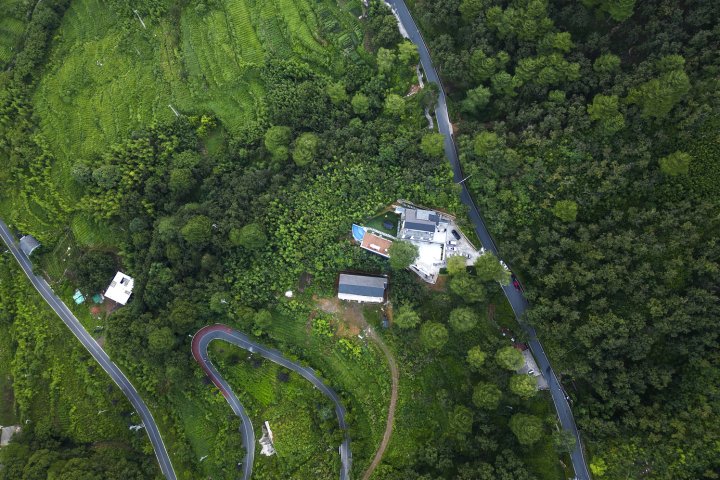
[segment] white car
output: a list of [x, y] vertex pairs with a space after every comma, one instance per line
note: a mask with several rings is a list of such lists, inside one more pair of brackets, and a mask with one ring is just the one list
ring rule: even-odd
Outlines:
[[509, 271], [509, 268], [503, 260], [499, 260], [499, 262], [506, 271]]

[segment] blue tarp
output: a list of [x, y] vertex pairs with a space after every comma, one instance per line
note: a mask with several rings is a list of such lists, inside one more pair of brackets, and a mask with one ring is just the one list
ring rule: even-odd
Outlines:
[[366, 232], [365, 228], [361, 226], [353, 224], [352, 226], [352, 230], [353, 238], [357, 241], [361, 243]]
[[73, 296], [73, 298], [76, 304], [82, 304], [85, 300], [85, 298], [79, 290], [76, 290], [76, 291]]

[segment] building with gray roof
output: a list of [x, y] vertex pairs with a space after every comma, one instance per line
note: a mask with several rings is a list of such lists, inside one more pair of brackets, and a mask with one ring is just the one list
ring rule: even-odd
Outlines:
[[21, 249], [25, 255], [29, 257], [34, 250], [38, 248], [41, 244], [31, 235], [24, 235], [20, 240], [19, 244]]
[[338, 298], [344, 300], [372, 303], [383, 303], [385, 299], [385, 294], [388, 283], [387, 277], [380, 277], [350, 274], [340, 274], [338, 286]]

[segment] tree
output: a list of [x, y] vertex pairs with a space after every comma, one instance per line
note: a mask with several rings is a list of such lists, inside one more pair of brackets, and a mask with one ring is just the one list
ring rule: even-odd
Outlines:
[[388, 249], [388, 254], [390, 258], [390, 264], [393, 269], [397, 270], [401, 270], [410, 266], [414, 262], [418, 255], [419, 251], [417, 246], [408, 242], [397, 240], [396, 239]]
[[233, 228], [230, 233], [230, 239], [233, 244], [238, 246], [242, 246], [247, 249], [252, 250], [256, 250], [263, 246], [267, 242], [267, 238], [260, 224], [256, 223], [250, 223], [238, 230], [238, 229]]
[[493, 410], [497, 408], [502, 397], [502, 393], [500, 389], [496, 384], [487, 382], [481, 382], [476, 385], [473, 390], [472, 401], [477, 407], [486, 410]]
[[467, 262], [465, 257], [460, 255], [450, 257], [447, 261], [447, 270], [450, 275], [454, 275], [463, 274], [467, 272]]
[[604, 73], [608, 74], [616, 71], [620, 69], [621, 60], [618, 56], [610, 53], [606, 53], [599, 56], [595, 61], [593, 65], [593, 70], [599, 73]]
[[152, 330], [148, 335], [148, 345], [151, 352], [158, 354], [169, 352], [175, 344], [176, 338], [172, 331], [169, 327], [160, 327]]
[[481, 82], [490, 78], [496, 71], [498, 67], [498, 63], [495, 58], [487, 56], [485, 52], [481, 49], [476, 49], [471, 53], [470, 62], [470, 71], [476, 81]]
[[588, 6], [596, 6], [601, 10], [609, 14], [613, 20], [621, 22], [631, 17], [634, 11], [635, 1], [637, 0], [583, 0], [583, 3]]
[[93, 171], [92, 178], [99, 188], [106, 190], [114, 189], [120, 181], [122, 174], [121, 168], [117, 165], [101, 165]]
[[372, 46], [376, 49], [379, 47], [392, 48], [403, 40], [398, 28], [396, 19], [388, 7], [383, 4], [371, 4], [370, 9], [370, 13], [368, 23], [368, 29], [371, 33]]
[[416, 327], [420, 323], [420, 319], [418, 314], [414, 311], [410, 305], [405, 304], [400, 307], [395, 314], [393, 318], [393, 323], [399, 327], [403, 329], [407, 329]]
[[488, 88], [481, 85], [473, 89], [467, 91], [466, 97], [462, 102], [462, 110], [470, 114], [476, 114], [483, 110], [488, 104], [492, 95], [491, 91]]
[[264, 143], [267, 149], [275, 160], [283, 161], [286, 160], [289, 152], [289, 145], [291, 141], [291, 131], [290, 127], [277, 125], [269, 128], [266, 132], [264, 138]]
[[402, 116], [405, 110], [405, 102], [403, 98], [399, 95], [395, 94], [390, 94], [386, 97], [384, 106], [385, 112], [391, 116], [398, 117]]
[[186, 242], [192, 246], [197, 248], [201, 248], [205, 246], [209, 243], [212, 231], [212, 222], [206, 215], [197, 215], [190, 218], [183, 228], [181, 229], [181, 233]]
[[96, 250], [91, 250], [76, 259], [71, 266], [71, 269], [77, 282], [77, 287], [87, 295], [91, 295], [95, 293], [103, 291], [109, 284], [117, 270], [118, 266], [116, 258], [113, 254], [107, 252]]
[[526, 374], [518, 374], [512, 376], [509, 382], [509, 390], [523, 399], [528, 399], [535, 395], [537, 391], [537, 380], [534, 376]]
[[687, 94], [690, 90], [690, 82], [688, 77], [683, 69], [670, 71], [635, 88], [631, 89], [627, 98], [628, 103], [634, 103], [640, 105], [643, 117], [660, 119], [666, 117], [676, 104], [680, 102]]
[[388, 73], [392, 71], [396, 63], [397, 59], [395, 54], [390, 50], [382, 47], [378, 49], [376, 57], [377, 57], [377, 61], [378, 69], [380, 73]]
[[361, 93], [356, 93], [351, 100], [351, 104], [354, 112], [358, 115], [362, 115], [366, 114], [369, 110], [370, 105], [370, 101], [368, 97]]
[[255, 327], [261, 331], [267, 330], [272, 324], [272, 319], [273, 321], [272, 315], [270, 311], [266, 309], [262, 309], [255, 313], [254, 318], [254, 323]]
[[491, 84], [494, 92], [497, 94], [511, 97], [515, 95], [515, 87], [514, 82], [512, 76], [508, 73], [504, 71], [500, 71], [492, 76], [491, 80]]
[[606, 96], [598, 93], [593, 99], [593, 103], [586, 108], [590, 118], [598, 122], [603, 133], [611, 135], [623, 129], [625, 125], [625, 120], [623, 115], [619, 110], [619, 99], [617, 95]]
[[293, 151], [293, 159], [297, 165], [304, 166], [312, 162], [316, 153], [319, 143], [319, 139], [317, 135], [313, 133], [307, 132], [301, 135], [295, 142], [295, 147]]
[[434, 109], [437, 103], [438, 98], [439, 94], [439, 88], [436, 82], [427, 82], [425, 85], [416, 96], [419, 104], [422, 108], [430, 110]]
[[458, 439], [464, 439], [466, 435], [472, 431], [473, 419], [472, 411], [468, 408], [462, 405], [457, 405], [451, 413], [448, 424], [449, 434]]
[[509, 423], [510, 428], [517, 438], [519, 443], [523, 445], [531, 445], [537, 442], [542, 436], [542, 423], [540, 419], [533, 415], [519, 413], [512, 416]]
[[182, 197], [191, 191], [194, 186], [194, 177], [191, 170], [187, 168], [178, 168], [172, 170], [170, 174], [169, 184], [170, 191], [177, 197]]
[[553, 446], [558, 453], [568, 453], [572, 452], [575, 447], [576, 443], [576, 438], [574, 434], [570, 430], [560, 429], [562, 430], [557, 430], [552, 433], [552, 440]]
[[565, 222], [572, 222], [576, 220], [578, 208], [577, 203], [571, 200], [559, 200], [553, 208], [553, 214], [560, 219]]
[[461, 0], [460, 5], [458, 9], [466, 23], [470, 23], [486, 8], [488, 3], [487, 0]]
[[169, 318], [176, 332], [180, 333], [184, 333], [187, 328], [200, 320], [200, 311], [197, 306], [188, 300], [180, 298], [174, 301], [169, 316]]
[[443, 155], [444, 151], [444, 135], [439, 133], [430, 133], [424, 135], [421, 141], [420, 149], [428, 156], [435, 158], [439, 158]]
[[435, 349], [440, 349], [447, 343], [449, 335], [447, 329], [441, 324], [437, 322], [429, 321], [423, 324], [420, 330], [421, 341], [426, 348]]
[[685, 175], [689, 172], [689, 166], [692, 159], [690, 155], [684, 152], [678, 151], [660, 159], [659, 162], [660, 168], [663, 173], [670, 176]]
[[332, 103], [337, 106], [344, 102], [348, 101], [348, 96], [344, 82], [335, 82], [330, 84], [326, 87], [326, 91]]
[[474, 346], [467, 352], [466, 361], [470, 365], [471, 369], [476, 371], [480, 371], [486, 359], [487, 355], [485, 352], [483, 352], [480, 346]]
[[212, 312], [216, 314], [222, 315], [226, 315], [229, 311], [230, 303], [231, 296], [227, 292], [223, 291], [215, 291], [211, 296], [209, 303], [209, 307]]
[[398, 45], [398, 57], [401, 62], [406, 65], [411, 66], [416, 65], [419, 61], [419, 54], [417, 46], [409, 40], [405, 40]]
[[496, 281], [503, 285], [508, 285], [510, 281], [510, 272], [504, 268], [495, 255], [491, 251], [486, 251], [475, 260], [475, 272], [478, 278], [483, 281]]
[[511, 346], [507, 346], [500, 349], [496, 352], [495, 359], [499, 366], [508, 370], [515, 371], [522, 367], [525, 363], [524, 357], [520, 351]]
[[71, 175], [75, 181], [79, 183], [84, 185], [89, 183], [92, 178], [93, 171], [87, 163], [83, 162], [78, 162], [72, 165], [71, 171]]
[[473, 150], [475, 154], [482, 157], [490, 154], [502, 146], [501, 140], [495, 132], [486, 131], [482, 131], [476, 135], [473, 142]]
[[462, 298], [465, 301], [469, 303], [475, 303], [484, 300], [486, 293], [484, 287], [477, 277], [465, 273], [463, 274], [457, 274], [451, 278], [449, 286], [451, 291]]
[[464, 307], [454, 309], [450, 314], [449, 323], [457, 332], [468, 332], [476, 326], [478, 322], [478, 315], [472, 308]]

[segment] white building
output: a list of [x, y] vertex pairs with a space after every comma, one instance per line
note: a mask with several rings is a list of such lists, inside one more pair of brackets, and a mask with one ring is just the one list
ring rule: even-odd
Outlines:
[[122, 305], [126, 304], [132, 292], [134, 284], [133, 278], [123, 273], [118, 271], [110, 285], [105, 292], [104, 296]]

